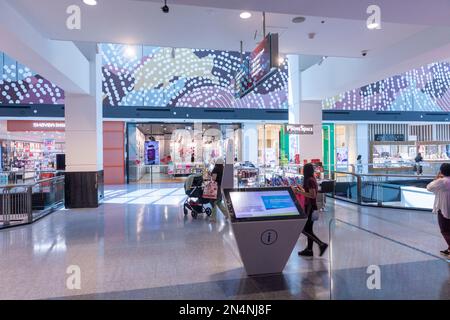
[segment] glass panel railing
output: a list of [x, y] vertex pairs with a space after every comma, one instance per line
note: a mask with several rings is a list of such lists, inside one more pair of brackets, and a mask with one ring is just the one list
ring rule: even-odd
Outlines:
[[332, 219], [330, 223], [330, 246], [329, 250], [330, 276], [330, 298], [334, 300], [367, 299], [371, 300], [384, 299], [392, 300], [401, 299], [448, 299], [450, 295], [450, 286], [448, 281], [450, 274], [449, 261], [430, 253], [415, 248], [408, 244], [400, 242], [343, 221]]
[[338, 199], [349, 201], [353, 203], [365, 205], [370, 205], [382, 207], [407, 208], [422, 210], [431, 210], [434, 202], [434, 195], [426, 190], [426, 186], [435, 178], [431, 175], [421, 175], [409, 174], [405, 175], [399, 174], [359, 174], [348, 172], [334, 171], [331, 175], [336, 182], [333, 196]]
[[371, 205], [388, 207], [409, 208], [432, 210], [434, 199], [434, 195], [426, 190], [426, 186], [432, 181], [434, 177], [422, 175], [418, 176], [412, 175], [360, 175], [361, 183], [361, 203]]

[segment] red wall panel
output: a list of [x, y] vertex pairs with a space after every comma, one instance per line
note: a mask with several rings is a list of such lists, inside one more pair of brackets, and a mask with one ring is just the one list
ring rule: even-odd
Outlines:
[[103, 153], [104, 161], [104, 182], [106, 185], [117, 184], [125, 184], [125, 158], [124, 145], [125, 139], [124, 134], [125, 122], [105, 121], [103, 124], [103, 145], [104, 155]]

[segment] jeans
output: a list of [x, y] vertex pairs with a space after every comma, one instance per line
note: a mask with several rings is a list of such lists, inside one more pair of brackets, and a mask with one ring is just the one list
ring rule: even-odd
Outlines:
[[216, 219], [217, 212], [217, 208], [219, 208], [224, 216], [227, 218], [229, 217], [229, 214], [227, 206], [223, 203], [222, 196], [222, 191], [220, 187], [218, 191], [218, 196], [216, 200], [212, 202], [212, 210], [211, 217], [212, 219]]
[[312, 215], [313, 209], [312, 211], [312, 207], [313, 206], [307, 205], [306, 209], [306, 213], [308, 216], [308, 218], [302, 233], [306, 236], [307, 236], [307, 249], [312, 251], [313, 247], [313, 243], [315, 242], [320, 246], [324, 244], [319, 238], [315, 235], [313, 230], [314, 222], [312, 219]]
[[445, 218], [442, 214], [440, 210], [438, 213], [438, 221], [441, 233], [445, 240], [448, 246], [449, 251], [450, 249], [450, 219]]

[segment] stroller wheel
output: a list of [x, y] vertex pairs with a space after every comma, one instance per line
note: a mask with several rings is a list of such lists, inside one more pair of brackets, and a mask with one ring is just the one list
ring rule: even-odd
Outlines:
[[191, 213], [191, 216], [195, 219], [196, 219], [198, 215], [196, 211], [195, 213], [194, 209]]
[[188, 211], [186, 207], [184, 207], [184, 214], [185, 216], [188, 215]]
[[205, 209], [205, 212], [208, 217], [211, 216], [212, 212], [211, 207], [210, 209], [209, 207]]

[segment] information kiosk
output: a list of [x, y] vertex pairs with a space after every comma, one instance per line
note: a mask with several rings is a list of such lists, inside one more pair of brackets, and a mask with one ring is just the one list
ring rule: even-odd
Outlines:
[[282, 272], [305, 225], [307, 218], [290, 187], [280, 187], [277, 188], [224, 189], [225, 198], [231, 217], [232, 227], [243, 264], [248, 275], [273, 274]]

